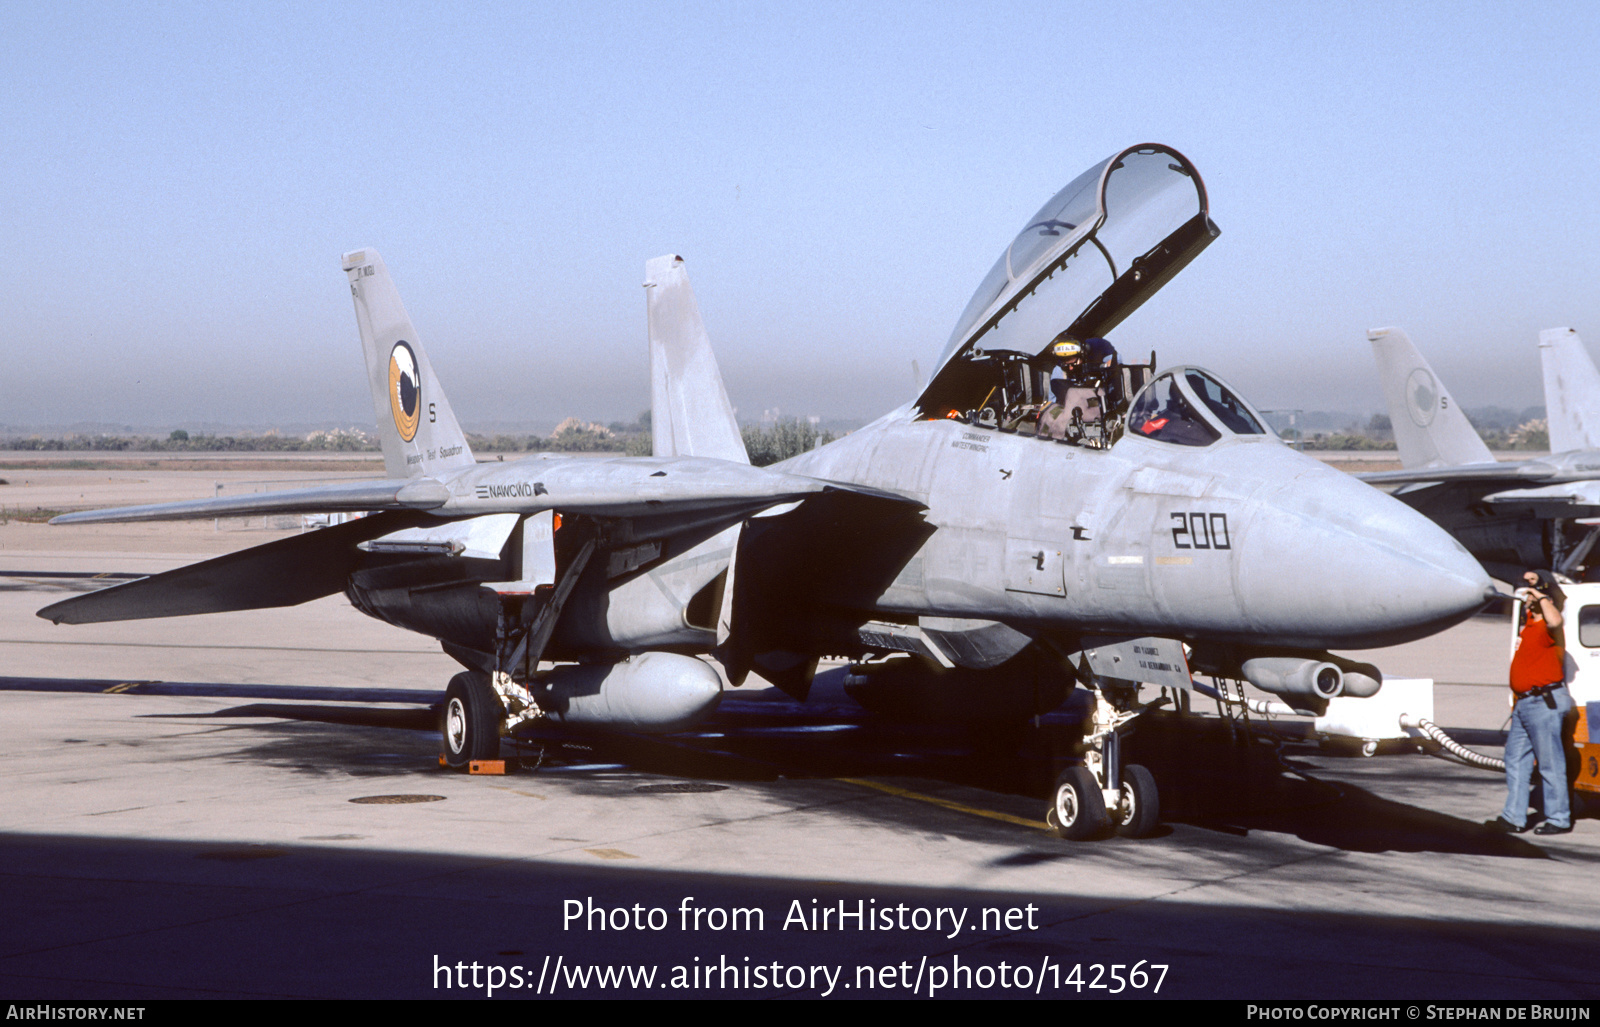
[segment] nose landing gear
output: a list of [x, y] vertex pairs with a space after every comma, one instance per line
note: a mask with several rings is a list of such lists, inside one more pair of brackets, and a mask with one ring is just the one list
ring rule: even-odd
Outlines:
[[492, 674], [470, 671], [455, 675], [448, 685], [440, 719], [445, 765], [459, 770], [476, 761], [497, 759], [502, 738], [522, 723], [545, 715], [528, 687], [566, 601], [596, 547], [596, 540], [589, 536], [566, 565], [553, 589], [545, 591], [528, 582], [484, 583], [482, 587], [496, 591], [501, 597]]
[[1155, 779], [1148, 769], [1138, 764], [1122, 765], [1120, 740], [1128, 725], [1147, 708], [1137, 702], [1137, 684], [1120, 684], [1101, 678], [1092, 685], [1095, 702], [1093, 717], [1085, 733], [1085, 765], [1069, 767], [1057, 778], [1045, 822], [1063, 839], [1080, 840], [1102, 835], [1109, 825], [1120, 835], [1133, 838], [1149, 837], [1160, 824], [1160, 799]]
[[1154, 777], [1147, 768], [1136, 764], [1124, 766], [1118, 802], [1111, 812], [1117, 833], [1126, 837], [1141, 838], [1150, 836], [1160, 824], [1160, 801]]
[[1101, 789], [1093, 774], [1084, 766], [1073, 766], [1063, 771], [1056, 781], [1051, 804], [1046, 813], [1046, 822], [1060, 837], [1071, 840], [1080, 840], [1090, 838], [1102, 832], [1108, 822], [1108, 814]]

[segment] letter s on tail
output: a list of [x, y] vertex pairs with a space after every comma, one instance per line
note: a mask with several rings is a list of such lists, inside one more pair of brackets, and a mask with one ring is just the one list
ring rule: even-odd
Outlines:
[[346, 253], [340, 263], [349, 278], [388, 478], [443, 475], [473, 466], [475, 461], [379, 253], [371, 248]]

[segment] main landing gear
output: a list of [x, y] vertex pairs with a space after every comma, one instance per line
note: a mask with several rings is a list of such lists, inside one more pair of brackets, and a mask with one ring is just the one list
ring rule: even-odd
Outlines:
[[1160, 800], [1154, 777], [1147, 768], [1136, 764], [1122, 765], [1120, 739], [1129, 724], [1147, 708], [1137, 702], [1137, 684], [1097, 680], [1092, 688], [1095, 699], [1093, 717], [1084, 734], [1085, 763], [1069, 767], [1057, 778], [1045, 820], [1062, 839], [1079, 840], [1100, 836], [1110, 827], [1123, 836], [1137, 838], [1150, 836], [1160, 824]]
[[497, 623], [493, 672], [468, 671], [456, 675], [449, 683], [440, 717], [445, 765], [455, 769], [467, 768], [474, 761], [498, 759], [501, 736], [510, 734], [518, 725], [545, 715], [530, 688], [541, 657], [568, 597], [596, 548], [595, 538], [587, 538], [567, 562], [553, 588], [523, 581], [483, 584], [500, 595], [500, 611]]
[[463, 672], [454, 676], [449, 683], [441, 716], [441, 727], [446, 765], [453, 768], [464, 768], [474, 761], [495, 759], [499, 756], [502, 720], [505, 714], [504, 706], [485, 675], [474, 672]]

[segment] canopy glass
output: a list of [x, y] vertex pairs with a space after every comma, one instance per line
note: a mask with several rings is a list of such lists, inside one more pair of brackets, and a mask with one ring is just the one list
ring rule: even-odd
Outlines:
[[1254, 409], [1211, 373], [1196, 367], [1180, 367], [1158, 375], [1134, 400], [1127, 417], [1127, 434], [1185, 446], [1207, 446], [1227, 436], [1257, 436], [1276, 437]]
[[1165, 146], [1150, 144], [1127, 148], [1081, 173], [1036, 213], [1001, 254], [960, 317], [919, 406], [926, 412], [938, 407], [960, 407], [965, 377], [957, 364], [988, 352], [1041, 355], [1058, 333], [1071, 328], [1080, 338], [1105, 334], [1147, 299], [1218, 234], [1208, 216], [1205, 189], [1197, 171], [1181, 154]]

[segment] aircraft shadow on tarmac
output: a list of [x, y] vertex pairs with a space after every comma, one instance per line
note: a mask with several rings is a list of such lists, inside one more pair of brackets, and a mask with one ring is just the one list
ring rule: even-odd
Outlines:
[[[767, 782], [786, 779], [886, 779], [915, 792], [953, 788], [964, 805], [980, 805], [1014, 819], [1037, 820], [1057, 772], [1077, 758], [1082, 693], [1032, 726], [901, 724], [865, 712], [843, 696], [800, 704], [772, 690], [728, 701], [697, 731], [663, 736], [522, 732], [507, 753], [529, 773], [557, 773], [580, 794], [610, 795], [619, 786], [602, 772], [620, 770], [706, 782]], [[1126, 760], [1147, 766], [1158, 780], [1166, 823], [1185, 824], [1226, 835], [1283, 834], [1350, 852], [1433, 852], [1547, 859], [1546, 851], [1526, 838], [1491, 833], [1480, 824], [1382, 796], [1307, 762], [1322, 755], [1314, 744], [1248, 734], [1222, 720], [1152, 711], [1126, 741]], [[0, 690], [211, 695], [284, 699], [299, 694], [341, 702], [255, 702], [201, 714], [142, 713], [151, 718], [253, 720], [233, 727], [251, 740], [221, 758], [250, 761], [316, 775], [343, 773], [363, 777], [437, 773], [437, 707], [387, 708], [349, 699], [419, 702], [417, 693], [282, 686], [0, 678]], [[934, 816], [944, 831], [989, 839], [1027, 829], [950, 812], [933, 814], [925, 803], [891, 803], [897, 825], [918, 828]], [[1415, 755], [1379, 758], [1387, 780], [1425, 791], [1443, 764]], [[1065, 857], [1075, 849], [1041, 833], [1027, 851], [1008, 857], [1028, 862]], [[841, 805], [839, 814], [883, 820], [885, 805]]]
[[[1037, 727], [1007, 730], [890, 723], [848, 706], [817, 707], [781, 702], [730, 702], [698, 732], [664, 736], [523, 734], [509, 753], [530, 773], [560, 771], [571, 787], [609, 795], [617, 785], [597, 778], [590, 785], [568, 767], [620, 770], [705, 782], [760, 782], [780, 779], [892, 779], [914, 789], [919, 781], [982, 791], [983, 804], [1014, 816], [1037, 818], [1058, 768], [1072, 761], [1079, 729], [1071, 710], [1044, 718]], [[1303, 758], [1318, 756], [1318, 746], [1232, 732], [1225, 721], [1155, 712], [1128, 741], [1127, 760], [1148, 766], [1160, 785], [1165, 820], [1225, 834], [1276, 833], [1350, 852], [1432, 852], [1548, 859], [1546, 850], [1524, 838], [1490, 832], [1480, 824], [1381, 796], [1348, 781], [1327, 780]], [[217, 711], [206, 718], [262, 718], [252, 733], [270, 736], [231, 755], [312, 773], [339, 772], [369, 776], [438, 772], [431, 759], [437, 720], [435, 709], [393, 709], [316, 704], [257, 703]], [[1394, 775], [1426, 787], [1432, 761], [1415, 755], [1383, 758]], [[404, 744], [379, 745], [361, 732], [306, 730], [311, 724], [421, 733]], [[1009, 857], [1028, 863], [1055, 857], [1054, 839], [1045, 839], [1048, 849]], [[995, 830], [1020, 830], [976, 821], [965, 829], [991, 839]], [[925, 824], [929, 813], [919, 804], [907, 803], [908, 824]], [[963, 818], [947, 815], [952, 833], [962, 833]], [[1066, 858], [1073, 847], [1061, 844], [1059, 858]]]

